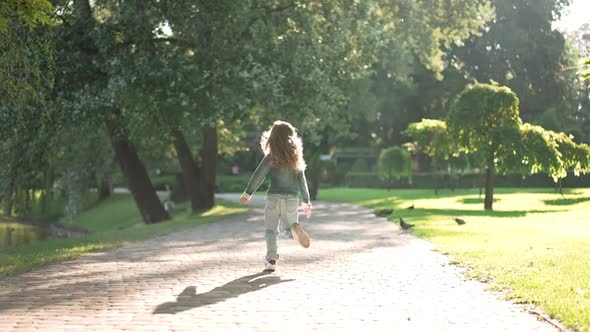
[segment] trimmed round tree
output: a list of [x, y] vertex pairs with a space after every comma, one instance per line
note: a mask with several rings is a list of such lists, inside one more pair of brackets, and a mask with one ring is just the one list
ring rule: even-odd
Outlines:
[[378, 164], [378, 171], [379, 177], [387, 182], [389, 189], [395, 178], [399, 181], [402, 176], [411, 177], [411, 162], [410, 153], [405, 149], [396, 146], [383, 149], [379, 155]]
[[466, 87], [455, 100], [447, 117], [448, 132], [458, 145], [459, 152], [472, 154], [477, 162], [486, 170], [486, 177], [484, 209], [492, 210], [493, 206], [494, 173], [504, 173], [509, 170], [517, 168], [522, 164], [517, 152], [520, 139], [520, 127], [522, 123], [520, 118], [518, 109], [519, 99], [509, 88], [490, 84], [474, 84]]
[[449, 136], [446, 123], [442, 120], [428, 119], [422, 119], [422, 122], [410, 123], [404, 134], [413, 140], [413, 148], [418, 151], [420, 151], [437, 160], [447, 160], [453, 152], [453, 143]]
[[[455, 143], [448, 131], [447, 125], [443, 120], [429, 119], [422, 119], [421, 122], [411, 123], [403, 133], [413, 141], [406, 144], [410, 151], [418, 151], [430, 157], [431, 159], [431, 165], [436, 167], [447, 166], [462, 168], [466, 166], [467, 162], [467, 155], [459, 153]], [[436, 195], [439, 189], [444, 183], [443, 177], [436, 177], [434, 191]], [[452, 182], [447, 184], [452, 188]]]

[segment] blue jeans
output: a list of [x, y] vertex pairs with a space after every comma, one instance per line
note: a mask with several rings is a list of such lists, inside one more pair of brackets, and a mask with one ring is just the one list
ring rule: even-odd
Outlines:
[[265, 217], [265, 238], [267, 246], [266, 261], [275, 260], [279, 259], [277, 241], [277, 236], [280, 232], [290, 237], [291, 231], [291, 225], [298, 222], [298, 214], [297, 209], [299, 204], [299, 200], [297, 196], [288, 194], [269, 194], [266, 196]]

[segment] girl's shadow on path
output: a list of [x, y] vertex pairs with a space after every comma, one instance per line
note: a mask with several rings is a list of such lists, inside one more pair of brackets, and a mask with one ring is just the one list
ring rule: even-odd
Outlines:
[[176, 302], [167, 302], [159, 305], [153, 312], [153, 314], [173, 314], [199, 307], [217, 303], [227, 299], [237, 297], [243, 294], [262, 289], [273, 285], [296, 280], [294, 279], [282, 279], [278, 276], [269, 275], [268, 271], [242, 277], [215, 288], [206, 293], [196, 294], [196, 286], [188, 286], [177, 297]]

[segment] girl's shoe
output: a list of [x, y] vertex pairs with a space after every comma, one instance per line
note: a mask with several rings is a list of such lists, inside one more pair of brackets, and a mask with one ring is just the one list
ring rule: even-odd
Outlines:
[[274, 272], [276, 269], [276, 260], [269, 260], [271, 261], [267, 261], [265, 265], [265, 270], [264, 268], [263, 272]]
[[299, 223], [293, 223], [291, 227], [292, 232], [294, 237], [303, 248], [308, 248], [310, 245], [310, 239], [306, 232], [303, 229]]

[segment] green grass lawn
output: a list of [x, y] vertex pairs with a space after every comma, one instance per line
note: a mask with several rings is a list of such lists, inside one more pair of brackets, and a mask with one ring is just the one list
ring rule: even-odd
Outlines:
[[[453, 262], [468, 268], [466, 274], [471, 277], [488, 282], [492, 288], [505, 291], [508, 298], [517, 302], [534, 303], [568, 326], [581, 331], [590, 331], [590, 189], [578, 189], [566, 190], [564, 198], [551, 189], [495, 189], [494, 212], [483, 211], [483, 198], [479, 198], [477, 190], [442, 191], [437, 197], [432, 190], [408, 190], [346, 189], [338, 188], [320, 190], [318, 199], [337, 202], [348, 202], [373, 208], [393, 208], [394, 212], [388, 219], [397, 223], [401, 215], [405, 221], [415, 224], [413, 233], [432, 242], [439, 252], [453, 256]], [[459, 226], [453, 221], [452, 217], [460, 217], [466, 220], [466, 225]], [[413, 204], [416, 209], [410, 210], [405, 208]]]
[[43, 265], [73, 259], [83, 254], [100, 251], [126, 244], [132, 241], [142, 240], [180, 230], [189, 227], [218, 220], [248, 210], [241, 206], [221, 201], [212, 209], [199, 214], [191, 214], [187, 209], [186, 205], [176, 205], [177, 212], [170, 221], [151, 225], [143, 224], [131, 195], [120, 194], [80, 214], [72, 222], [61, 220], [65, 226], [75, 226], [89, 230], [90, 234], [86, 236], [48, 240], [30, 244], [0, 249], [0, 275], [13, 275]]

